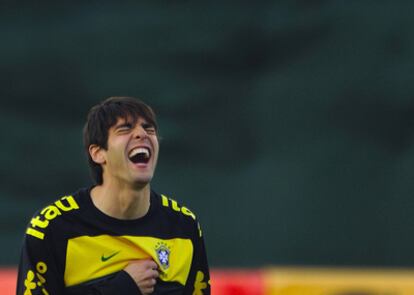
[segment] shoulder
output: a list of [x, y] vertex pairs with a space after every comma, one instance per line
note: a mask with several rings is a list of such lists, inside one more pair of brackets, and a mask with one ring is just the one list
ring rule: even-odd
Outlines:
[[31, 219], [26, 230], [26, 235], [40, 240], [44, 240], [47, 233], [51, 231], [56, 225], [60, 219], [63, 219], [74, 212], [80, 209], [79, 200], [79, 194], [78, 193], [71, 195], [66, 195], [59, 198], [36, 212]]
[[201, 235], [201, 231], [197, 216], [193, 211], [186, 206], [177, 201], [173, 198], [165, 194], [156, 194], [160, 200], [160, 204], [161, 210], [168, 220], [169, 224], [179, 227], [188, 232], [191, 232], [192, 234]]
[[168, 211], [179, 216], [182, 215], [186, 217], [190, 218], [194, 221], [196, 220], [196, 216], [193, 212], [192, 210], [176, 201], [175, 199], [171, 198], [165, 194], [160, 194], [161, 201], [161, 205], [163, 209], [163, 210]]

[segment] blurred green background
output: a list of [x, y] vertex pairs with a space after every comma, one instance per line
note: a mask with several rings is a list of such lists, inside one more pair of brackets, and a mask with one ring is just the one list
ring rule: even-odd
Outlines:
[[212, 1], [205, 2], [175, 1], [158, 2], [150, 1], [67, 1], [2, 1], [0, 9], [0, 91], [1, 95], [0, 124], [2, 131], [0, 162], [0, 265], [17, 265], [25, 225], [34, 211], [57, 198], [91, 183], [82, 146], [81, 131], [87, 111], [92, 105], [109, 96], [124, 95], [140, 97], [153, 106], [158, 114], [162, 141], [159, 165], [153, 187], [159, 192], [179, 200], [195, 211], [203, 226], [211, 267], [291, 265], [414, 266], [413, 176], [414, 172], [414, 86], [412, 82], [414, 62], [414, 1], [339, 1], [304, 0], [300, 1]]

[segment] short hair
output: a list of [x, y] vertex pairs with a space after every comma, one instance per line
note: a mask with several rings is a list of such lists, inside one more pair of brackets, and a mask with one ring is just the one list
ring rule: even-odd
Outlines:
[[91, 175], [95, 183], [99, 185], [103, 183], [103, 170], [100, 164], [94, 162], [89, 152], [89, 147], [94, 144], [105, 149], [108, 147], [108, 137], [109, 129], [117, 123], [118, 119], [122, 118], [131, 121], [131, 123], [135, 124], [139, 118], [143, 118], [157, 130], [158, 128], [155, 114], [151, 107], [138, 98], [130, 97], [109, 97], [100, 103], [92, 107], [88, 113], [86, 122], [83, 129], [83, 138], [84, 146], [88, 159]]

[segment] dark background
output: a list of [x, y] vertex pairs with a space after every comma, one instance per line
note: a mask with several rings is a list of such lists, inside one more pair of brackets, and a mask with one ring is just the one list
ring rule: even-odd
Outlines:
[[126, 95], [141, 97], [158, 112], [162, 141], [159, 165], [153, 186], [156, 190], [180, 201], [195, 211], [202, 222], [211, 266], [216, 267], [296, 265], [414, 266], [413, 200], [414, 144], [414, 86], [412, 82], [414, 61], [414, 3], [410, 1], [302, 1], [166, 1], [161, 4], [150, 1], [113, 2], [109, 1], [3, 1], [0, 5], [0, 98], [1, 151], [0, 156], [0, 265], [15, 265], [18, 261], [20, 243], [27, 223], [35, 210], [56, 199], [90, 183], [80, 132], [88, 109], [107, 96]]

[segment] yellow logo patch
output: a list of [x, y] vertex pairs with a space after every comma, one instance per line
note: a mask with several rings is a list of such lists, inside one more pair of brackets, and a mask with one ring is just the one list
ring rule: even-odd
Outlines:
[[192, 211], [185, 207], [179, 207], [177, 202], [175, 200], [167, 198], [165, 195], [161, 195], [162, 197], [162, 205], [165, 207], [169, 207], [169, 203], [171, 202], [171, 207], [174, 211], [179, 212], [187, 216], [189, 216], [195, 220], [196, 218], [195, 214]]
[[[32, 290], [34, 290], [38, 287], [41, 288], [41, 292], [45, 295], [49, 295], [49, 294], [44, 285], [46, 284], [46, 280], [44, 276], [44, 275], [47, 271], [47, 264], [41, 261], [37, 263], [36, 268], [36, 273], [35, 273], [31, 270], [28, 271], [27, 276], [24, 282], [25, 290], [24, 295], [32, 295]], [[37, 278], [37, 282], [35, 282], [36, 277]]]
[[39, 215], [31, 219], [30, 223], [31, 225], [26, 229], [26, 234], [33, 236], [39, 239], [43, 240], [45, 235], [41, 230], [46, 228], [49, 226], [49, 222], [59, 216], [64, 212], [79, 209], [79, 207], [75, 200], [72, 196], [65, 196], [59, 200], [54, 203], [54, 205], [50, 205], [46, 207], [41, 211]]
[[196, 279], [194, 285], [194, 291], [192, 295], [203, 295], [202, 289], [203, 290], [207, 288], [207, 283], [203, 281], [205, 276], [203, 272], [199, 271], [198, 271], [196, 275]]

